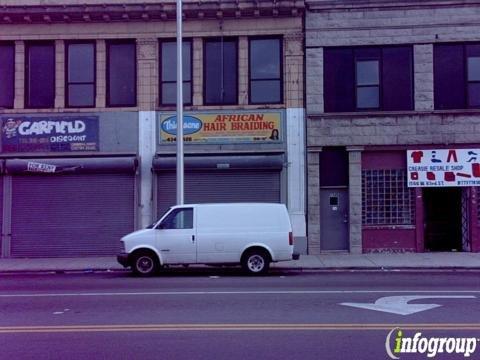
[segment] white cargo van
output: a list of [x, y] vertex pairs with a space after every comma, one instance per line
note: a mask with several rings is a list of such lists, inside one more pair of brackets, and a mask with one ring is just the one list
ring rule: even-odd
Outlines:
[[125, 252], [117, 256], [117, 261], [125, 267], [130, 266], [136, 274], [147, 276], [154, 274], [161, 266], [173, 264], [241, 264], [245, 271], [251, 274], [261, 274], [268, 271], [270, 262], [293, 260], [293, 238], [289, 215], [284, 204], [257, 203], [228, 203], [224, 204], [199, 204], [175, 206], [169, 209], [161, 219], [146, 229], [133, 232], [121, 238]]

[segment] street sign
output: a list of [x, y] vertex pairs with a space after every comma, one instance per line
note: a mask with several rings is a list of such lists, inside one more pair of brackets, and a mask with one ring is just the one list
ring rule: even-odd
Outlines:
[[341, 305], [359, 308], [402, 315], [410, 315], [419, 312], [428, 310], [442, 306], [437, 304], [408, 304], [409, 301], [424, 299], [469, 299], [476, 298], [476, 296], [470, 295], [409, 295], [405, 296], [389, 296], [380, 298], [373, 303], [339, 303]]

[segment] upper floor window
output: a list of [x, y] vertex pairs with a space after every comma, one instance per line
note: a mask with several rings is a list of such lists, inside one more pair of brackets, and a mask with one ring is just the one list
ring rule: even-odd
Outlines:
[[66, 50], [67, 57], [66, 90], [66, 107], [95, 107], [95, 80], [96, 76], [95, 65], [95, 44], [92, 42], [83, 42], [81, 43], [67, 43]]
[[136, 47], [134, 41], [112, 41], [107, 43], [107, 106], [136, 106]]
[[390, 47], [327, 48], [324, 51], [324, 84], [325, 112], [342, 112], [372, 110], [390, 111], [401, 110], [413, 110], [413, 69], [412, 46], [392, 46]]
[[236, 39], [228, 39], [222, 38], [209, 39], [205, 41], [204, 48], [204, 103], [207, 105], [213, 105], [236, 104], [238, 101], [238, 75], [237, 70], [238, 66], [237, 55], [237, 43]]
[[261, 39], [255, 38], [250, 40], [249, 45], [249, 95], [250, 103], [255, 104], [278, 103], [282, 103], [282, 46], [280, 38], [267, 38]]
[[55, 97], [55, 47], [53, 42], [33, 42], [26, 44], [26, 49], [25, 74], [26, 107], [31, 108], [53, 108]]
[[[160, 46], [160, 83], [161, 105], [176, 105], [176, 90], [177, 70], [176, 41], [161, 41]], [[190, 40], [184, 40], [182, 46], [182, 53], [183, 101], [187, 105], [192, 105], [192, 45]]]
[[14, 85], [15, 63], [15, 51], [14, 44], [10, 43], [0, 43], [0, 108], [13, 108], [14, 104]]
[[480, 44], [440, 44], [434, 46], [434, 97], [435, 109], [453, 109], [480, 108]]

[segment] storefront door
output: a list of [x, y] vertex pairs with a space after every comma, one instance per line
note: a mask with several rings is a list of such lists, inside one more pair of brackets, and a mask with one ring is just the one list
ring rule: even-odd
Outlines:
[[334, 188], [330, 189], [321, 189], [320, 194], [321, 201], [320, 210], [320, 245], [322, 251], [348, 250], [348, 189], [344, 188]]
[[423, 189], [425, 231], [425, 251], [462, 251], [462, 188], [450, 188], [427, 188]]

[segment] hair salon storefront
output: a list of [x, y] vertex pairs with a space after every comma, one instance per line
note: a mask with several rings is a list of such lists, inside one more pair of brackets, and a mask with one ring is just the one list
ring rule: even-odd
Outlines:
[[[185, 149], [185, 203], [220, 202], [286, 202], [286, 164], [287, 160], [285, 148], [285, 112], [280, 110], [246, 111], [233, 111], [188, 113], [185, 117], [184, 131]], [[157, 154], [153, 161], [153, 169], [155, 173], [155, 209], [158, 216], [175, 203], [176, 173], [176, 157], [172, 143], [176, 138], [176, 116], [171, 113], [160, 113], [158, 119], [159, 142]]]

